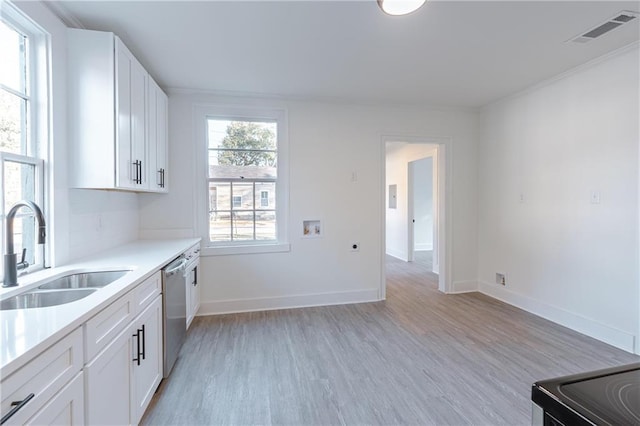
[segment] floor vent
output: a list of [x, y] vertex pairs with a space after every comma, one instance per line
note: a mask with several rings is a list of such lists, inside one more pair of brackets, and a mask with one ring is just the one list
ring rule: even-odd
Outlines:
[[640, 14], [636, 12], [626, 11], [622, 11], [617, 14], [603, 23], [594, 28], [591, 29], [585, 33], [573, 38], [567, 41], [578, 43], [586, 43], [607, 33], [629, 22], [636, 20]]

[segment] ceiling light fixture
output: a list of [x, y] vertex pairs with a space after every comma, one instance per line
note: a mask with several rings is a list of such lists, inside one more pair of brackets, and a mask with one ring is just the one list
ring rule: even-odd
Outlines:
[[424, 4], [426, 0], [377, 0], [379, 7], [387, 14], [396, 16], [401, 15], [405, 15], [413, 12], [418, 9]]

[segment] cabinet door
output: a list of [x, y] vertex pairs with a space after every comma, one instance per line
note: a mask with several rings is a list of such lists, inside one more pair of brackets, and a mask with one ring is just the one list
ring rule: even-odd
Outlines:
[[168, 140], [167, 136], [168, 114], [168, 101], [167, 97], [153, 79], [149, 77], [148, 81], [147, 106], [148, 128], [147, 133], [148, 137], [149, 159], [149, 189], [158, 192], [168, 192], [168, 173], [167, 166]]
[[84, 408], [83, 401], [84, 397], [83, 388], [83, 373], [81, 372], [68, 384], [59, 392], [40, 410], [27, 422], [27, 424], [42, 425], [84, 425]]
[[131, 328], [127, 328], [120, 334], [98, 355], [85, 368], [85, 419], [87, 424], [96, 425], [124, 425], [131, 424], [130, 412], [131, 392], [131, 363], [132, 343]]
[[116, 132], [117, 136], [116, 147], [116, 186], [121, 188], [144, 189], [148, 184], [146, 173], [146, 113], [145, 97], [148, 74], [122, 42], [116, 36]]
[[134, 423], [138, 423], [151, 400], [162, 378], [163, 361], [162, 356], [162, 299], [160, 295], [143, 311], [134, 324], [134, 334], [138, 333], [139, 337], [134, 337], [132, 346], [133, 354], [132, 371], [132, 393], [133, 397], [131, 409], [131, 417]]
[[189, 327], [199, 308], [200, 304], [200, 292], [199, 277], [198, 275], [199, 267], [197, 263], [190, 271], [186, 281], [187, 293], [187, 328]]

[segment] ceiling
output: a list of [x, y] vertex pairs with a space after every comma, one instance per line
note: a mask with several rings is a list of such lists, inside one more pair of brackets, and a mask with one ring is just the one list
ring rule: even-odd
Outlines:
[[526, 88], [640, 39], [640, 18], [585, 44], [565, 42], [595, 27], [623, 10], [640, 11], [640, 1], [461, 1], [431, 0], [411, 16], [393, 17], [382, 13], [375, 0], [353, 1], [49, 1], [49, 5], [68, 25], [116, 32], [163, 88], [184, 88], [218, 92], [364, 103], [404, 104], [455, 107], [478, 107]]

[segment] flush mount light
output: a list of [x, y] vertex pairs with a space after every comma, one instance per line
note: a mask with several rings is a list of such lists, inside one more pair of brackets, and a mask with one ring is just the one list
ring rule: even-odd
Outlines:
[[377, 0], [379, 7], [387, 14], [396, 16], [399, 15], [404, 15], [413, 12], [419, 8], [424, 4], [426, 0]]

